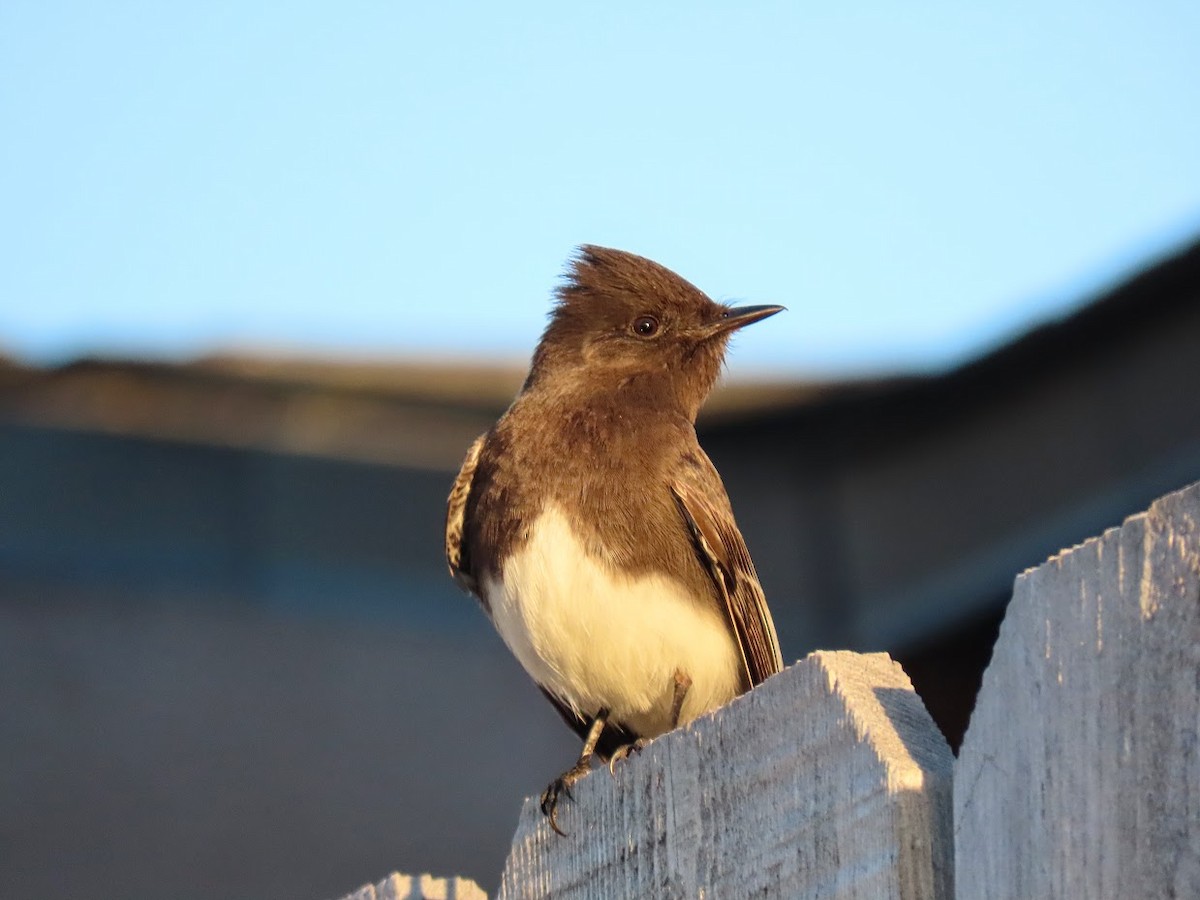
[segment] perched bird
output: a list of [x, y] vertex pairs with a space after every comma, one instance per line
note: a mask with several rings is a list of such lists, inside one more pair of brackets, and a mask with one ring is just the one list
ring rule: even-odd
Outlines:
[[593, 754], [606, 761], [721, 705], [783, 668], [772, 618], [719, 475], [697, 441], [694, 420], [720, 373], [728, 339], [735, 330], [781, 311], [781, 306], [730, 307], [716, 302], [673, 272], [647, 259], [620, 251], [585, 244], [573, 260], [521, 391], [502, 418], [471, 445], [448, 499], [445, 554], [454, 579], [477, 598], [507, 646], [568, 723], [585, 741], [579, 760], [544, 791], [540, 806], [556, 831], [558, 798], [590, 768]]

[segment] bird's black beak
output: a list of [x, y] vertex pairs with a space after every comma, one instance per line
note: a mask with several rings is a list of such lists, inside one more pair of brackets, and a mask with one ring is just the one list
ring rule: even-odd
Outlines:
[[755, 306], [735, 307], [728, 308], [709, 326], [713, 335], [728, 333], [769, 317], [785, 309], [785, 307], [778, 305], [759, 305]]

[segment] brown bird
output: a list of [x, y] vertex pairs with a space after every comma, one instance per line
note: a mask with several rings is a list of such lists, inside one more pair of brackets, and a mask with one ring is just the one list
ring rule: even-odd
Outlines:
[[593, 754], [607, 761], [728, 701], [782, 669], [781, 651], [768, 607], [718, 473], [696, 440], [694, 420], [720, 373], [729, 337], [735, 330], [781, 311], [781, 306], [731, 307], [718, 303], [666, 268], [628, 252], [583, 245], [574, 259], [520, 393], [500, 421], [471, 445], [448, 500], [445, 553], [455, 581], [476, 596], [509, 649], [585, 743], [578, 763], [549, 785], [540, 806], [557, 832], [558, 800], [590, 767]]

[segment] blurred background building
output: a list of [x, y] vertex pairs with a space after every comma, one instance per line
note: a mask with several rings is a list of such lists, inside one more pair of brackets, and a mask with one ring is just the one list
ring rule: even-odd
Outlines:
[[[0, 372], [0, 856], [7, 885], [74, 892], [114, 883], [122, 896], [221, 896], [330, 897], [395, 868], [466, 874], [491, 884], [499, 872], [522, 797], [537, 791], [575, 755], [578, 744], [512, 660], [479, 612], [445, 575], [441, 548], [444, 499], [465, 447], [501, 413], [524, 376], [518, 368], [338, 364], [227, 356], [182, 364], [89, 360], [47, 369], [7, 363]], [[960, 739], [1015, 573], [1143, 508], [1153, 497], [1200, 477], [1200, 251], [1197, 244], [1065, 318], [1045, 324], [958, 369], [931, 376], [818, 383], [780, 382], [726, 387], [705, 412], [700, 438], [723, 474], [771, 602], [788, 661], [817, 646], [888, 651], [902, 661], [951, 743]]]

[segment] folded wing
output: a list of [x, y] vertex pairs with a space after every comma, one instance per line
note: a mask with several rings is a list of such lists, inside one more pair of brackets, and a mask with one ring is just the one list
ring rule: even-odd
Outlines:
[[701, 450], [685, 458], [672, 484], [672, 493], [693, 537], [699, 554], [724, 602], [727, 614], [741, 649], [748, 688], [756, 685], [784, 668], [774, 624], [749, 553], [735, 522], [724, 488], [713, 464]]
[[486, 435], [481, 435], [472, 444], [468, 450], [459, 473], [455, 480], [448, 499], [445, 532], [445, 554], [450, 573], [458, 585], [470, 593], [479, 596], [477, 581], [471, 568], [464, 540], [466, 509], [478, 460]]

